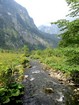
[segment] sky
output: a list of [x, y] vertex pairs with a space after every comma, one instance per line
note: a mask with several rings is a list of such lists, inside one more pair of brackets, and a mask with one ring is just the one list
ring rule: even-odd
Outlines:
[[65, 17], [68, 13], [68, 11], [69, 9], [65, 0], [14, 0], [16, 1], [20, 4], [26, 8], [31, 18], [32, 17], [34, 21], [34, 24], [35, 22], [36, 26], [45, 25], [49, 25], [51, 21], [52, 22], [57, 21], [57, 20], [65, 18]]

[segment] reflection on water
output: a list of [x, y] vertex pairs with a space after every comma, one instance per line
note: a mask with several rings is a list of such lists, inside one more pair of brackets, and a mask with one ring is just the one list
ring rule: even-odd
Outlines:
[[31, 77], [33, 78], [30, 78], [30, 81], [32, 81], [36, 78]]
[[56, 101], [62, 102], [64, 100], [64, 96], [61, 92], [57, 93], [60, 95], [60, 98], [55, 100], [58, 100]]
[[33, 74], [36, 73], [34, 74], [40, 73], [40, 70], [36, 70], [32, 72]]

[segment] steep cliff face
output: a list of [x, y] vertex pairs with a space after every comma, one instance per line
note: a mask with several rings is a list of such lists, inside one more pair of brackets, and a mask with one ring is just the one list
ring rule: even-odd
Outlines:
[[0, 0], [0, 48], [6, 48], [11, 49], [20, 48], [24, 46], [24, 45], [28, 45], [31, 49], [36, 48], [44, 48], [48, 46], [53, 46], [53, 40], [52, 42], [51, 38], [45, 37], [48, 35], [45, 35], [45, 33], [40, 32], [35, 25], [32, 18], [29, 16], [27, 10], [23, 7], [17, 3], [13, 0]]

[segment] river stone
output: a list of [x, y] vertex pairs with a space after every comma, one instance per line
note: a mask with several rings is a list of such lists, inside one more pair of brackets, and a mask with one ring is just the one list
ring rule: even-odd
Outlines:
[[54, 92], [53, 88], [45, 88], [44, 91], [46, 94], [50, 94]]

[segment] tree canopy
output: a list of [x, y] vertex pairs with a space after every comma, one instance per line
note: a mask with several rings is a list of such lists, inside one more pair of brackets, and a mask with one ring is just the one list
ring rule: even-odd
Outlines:
[[63, 33], [61, 34], [62, 38], [62, 41], [61, 39], [60, 45], [65, 47], [70, 46], [75, 47], [73, 46], [78, 47], [79, 47], [79, 19], [77, 19], [71, 22], [68, 22], [68, 20], [64, 27], [63, 29], [62, 27]]
[[66, 1], [70, 7], [70, 12], [69, 16], [73, 17], [78, 16], [79, 16], [79, 0], [66, 0]]
[[[57, 22], [53, 22], [59, 26], [59, 28], [61, 28], [62, 33], [59, 35], [63, 38], [62, 39], [60, 42], [60, 46], [65, 47], [72, 46], [72, 47], [76, 46], [74, 47], [79, 47], [79, 17], [74, 20], [72, 21], [71, 22], [65, 19], [58, 20]], [[79, 0], [66, 0], [68, 4], [70, 7], [70, 11], [71, 11], [69, 15], [69, 16], [73, 16], [71, 17], [75, 16], [79, 16]]]

